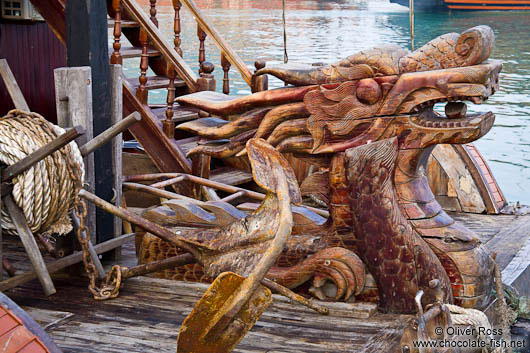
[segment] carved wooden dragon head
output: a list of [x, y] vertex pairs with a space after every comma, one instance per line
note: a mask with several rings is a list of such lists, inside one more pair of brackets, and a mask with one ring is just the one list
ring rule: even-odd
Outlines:
[[[243, 98], [219, 100], [210, 93], [201, 92], [176, 99], [181, 104], [192, 105], [219, 115], [232, 116], [231, 122], [213, 118], [186, 123], [178, 126], [209, 139], [230, 139], [214, 145], [204, 144], [190, 151], [189, 154], [202, 153], [225, 158], [242, 152], [245, 141], [254, 136], [264, 138], [282, 152], [292, 152], [304, 155], [319, 155], [336, 152], [385, 138], [398, 137], [400, 149], [417, 148], [443, 143], [467, 143], [475, 140], [487, 133], [493, 124], [493, 113], [467, 114], [465, 101], [480, 104], [498, 89], [498, 75], [503, 66], [498, 61], [487, 61], [494, 44], [493, 30], [486, 26], [479, 26], [467, 30], [460, 34], [451, 33], [440, 36], [412, 53], [395, 45], [363, 51], [331, 65], [325, 66], [304, 66], [287, 64], [259, 70], [256, 75], [271, 74], [295, 86], [257, 93]], [[446, 101], [445, 115], [434, 112], [434, 104]]]

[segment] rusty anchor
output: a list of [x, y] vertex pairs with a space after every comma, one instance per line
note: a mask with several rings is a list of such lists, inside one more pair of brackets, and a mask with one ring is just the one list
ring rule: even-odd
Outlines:
[[247, 217], [229, 224], [219, 230], [215, 237], [203, 243], [187, 239], [125, 210], [112, 205], [83, 190], [79, 192], [80, 197], [92, 202], [107, 211], [139, 226], [149, 232], [189, 252], [194, 260], [202, 264], [210, 276], [218, 276], [180, 327], [177, 352], [230, 352], [252, 327], [273, 300], [270, 288], [322, 313], [326, 313], [326, 309], [304, 300], [290, 291], [264, 278], [281, 253], [287, 240], [291, 233], [293, 222], [290, 203], [301, 204], [301, 197], [295, 175], [288, 162], [276, 149], [260, 138], [252, 138], [246, 145], [254, 179], [267, 193], [262, 205]]

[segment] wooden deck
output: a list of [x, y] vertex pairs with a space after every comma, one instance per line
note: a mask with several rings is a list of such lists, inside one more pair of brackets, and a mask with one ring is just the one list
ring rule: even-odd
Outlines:
[[[94, 301], [87, 288], [88, 280], [62, 274], [53, 277], [58, 293], [48, 298], [44, 297], [39, 282], [35, 280], [5, 293], [40, 323], [64, 352], [129, 352], [152, 352], [163, 353], [176, 351], [178, 330], [181, 323], [205, 290], [205, 285], [163, 280], [144, 277], [127, 280], [121, 290], [119, 298], [102, 302]], [[274, 303], [269, 307], [251, 331], [237, 347], [236, 352], [375, 352], [392, 351], [388, 345], [399, 341], [403, 326], [408, 322], [408, 316], [374, 314], [368, 318], [361, 318], [373, 309], [362, 303], [343, 308], [341, 312], [332, 316], [322, 316], [296, 304], [292, 304], [283, 298], [275, 297]], [[485, 244], [497, 253], [497, 257], [504, 274], [516, 261], [518, 265], [511, 273], [519, 273], [514, 283], [527, 272], [528, 256], [523, 256], [528, 250], [530, 239], [530, 215], [520, 217], [460, 214], [452, 216], [477, 232]], [[8, 257], [13, 260], [18, 268], [27, 266], [13, 243], [4, 246]], [[123, 248], [123, 265], [134, 265], [134, 245], [132, 241]], [[349, 309], [359, 310], [358, 314], [346, 314]]]

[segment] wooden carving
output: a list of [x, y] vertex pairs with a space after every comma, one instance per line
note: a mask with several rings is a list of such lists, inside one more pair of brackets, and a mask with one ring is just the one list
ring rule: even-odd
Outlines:
[[[487, 61], [493, 46], [494, 34], [488, 26], [477, 26], [460, 34], [452, 33], [440, 36], [414, 52], [392, 46], [364, 51], [331, 65], [321, 67], [284, 65], [260, 69], [255, 75], [272, 74], [295, 86], [260, 92], [241, 98], [233, 98], [210, 92], [201, 92], [177, 98], [179, 104], [190, 105], [220, 116], [239, 115], [228, 122], [221, 119], [207, 118], [183, 124], [179, 126], [204, 138], [205, 143], [190, 151], [189, 155], [200, 153], [222, 158], [245, 155], [244, 142], [253, 137], [262, 138], [281, 152], [289, 152], [327, 170], [327, 185], [323, 188], [321, 178], [305, 182], [304, 193], [311, 194], [311, 184], [330, 211], [329, 221], [318, 228], [291, 235], [276, 266], [269, 271], [268, 277], [292, 289], [313, 278], [312, 292], [321, 297], [323, 284], [328, 280], [336, 284], [335, 300], [345, 300], [363, 290], [359, 284], [363, 276], [357, 255], [362, 259], [377, 284], [381, 309], [393, 312], [415, 312], [414, 296], [419, 289], [425, 290], [427, 301], [434, 299], [428, 282], [437, 278], [446, 301], [467, 307], [483, 308], [490, 299], [494, 261], [473, 232], [458, 224], [442, 210], [432, 194], [424, 174], [425, 164], [435, 144], [462, 144], [476, 140], [488, 132], [494, 121], [493, 113], [468, 114], [465, 102], [481, 103], [498, 90], [498, 75], [503, 66], [497, 61]], [[434, 104], [446, 101], [445, 115], [433, 111]]]

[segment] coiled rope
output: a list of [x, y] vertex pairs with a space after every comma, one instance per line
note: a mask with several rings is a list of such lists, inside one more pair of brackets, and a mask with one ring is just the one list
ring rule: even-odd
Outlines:
[[[34, 234], [48, 235], [52, 233], [65, 234], [71, 231], [72, 227], [69, 215], [76, 201], [77, 194], [82, 185], [84, 178], [84, 168], [82, 156], [76, 143], [72, 141], [67, 145], [34, 165], [23, 173], [13, 179], [13, 189], [12, 194], [15, 202], [22, 209], [31, 230]], [[0, 119], [0, 162], [5, 165], [12, 165], [63, 134], [65, 130], [47, 121], [39, 114], [26, 112], [19, 110], [11, 110], [8, 114]], [[8, 213], [2, 209], [2, 229], [11, 234], [17, 234], [16, 229]]]

